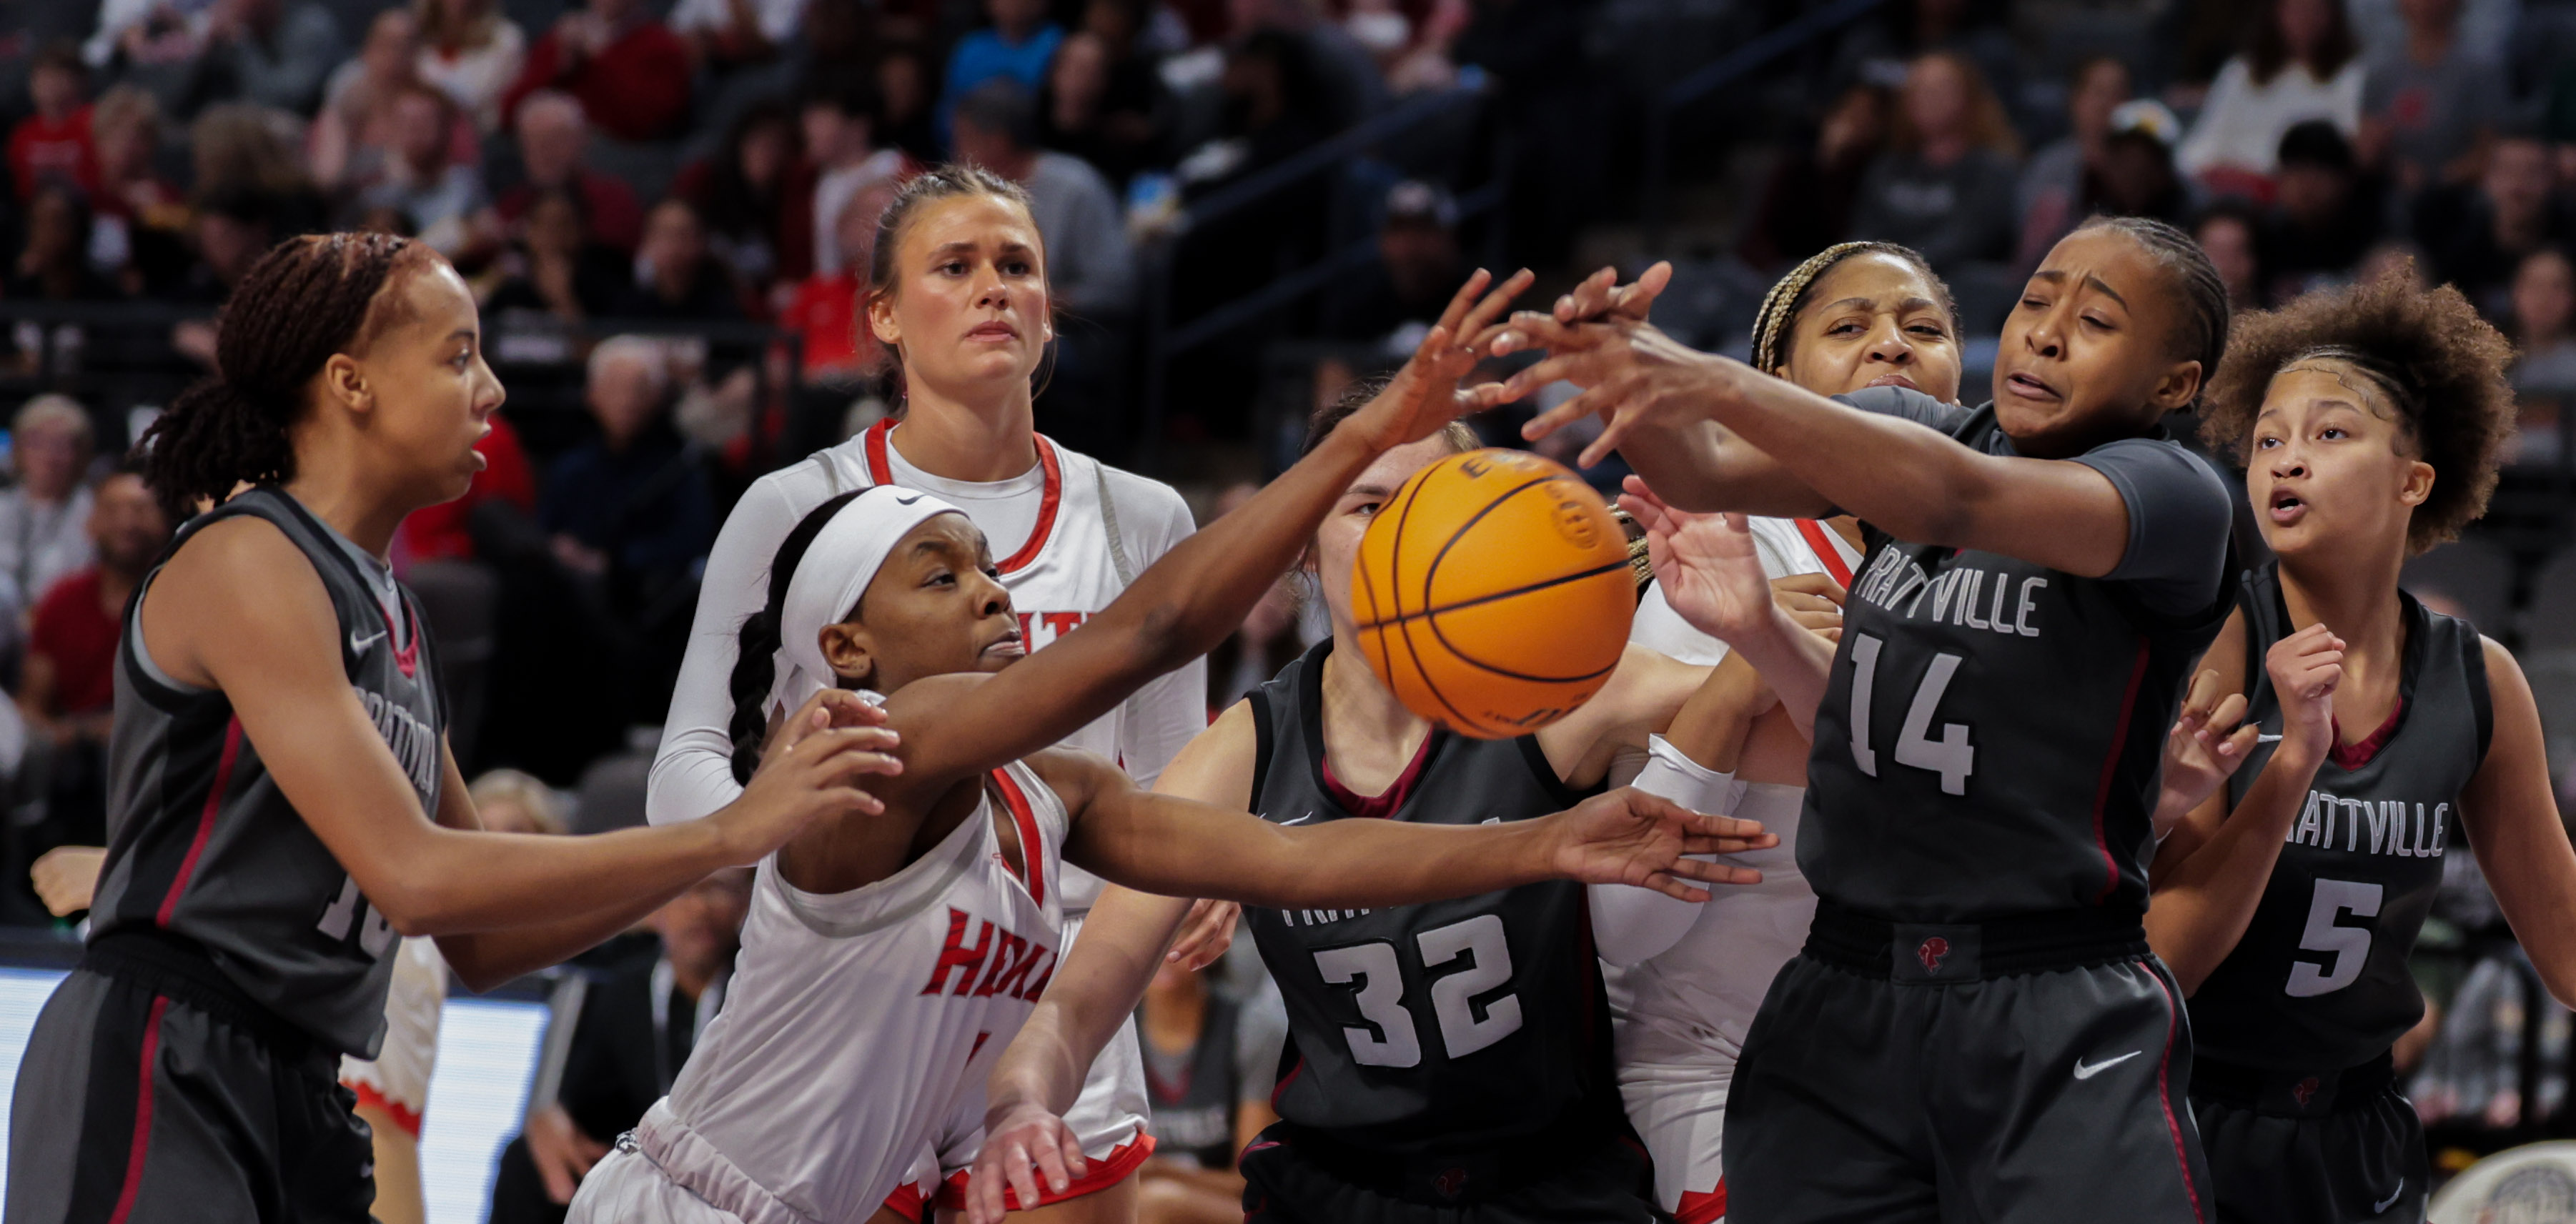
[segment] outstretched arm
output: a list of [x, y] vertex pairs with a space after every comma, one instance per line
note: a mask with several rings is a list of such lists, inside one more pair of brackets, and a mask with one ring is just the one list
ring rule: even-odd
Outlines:
[[1745, 518], [1739, 514], [1699, 515], [1677, 513], [1644, 482], [1631, 477], [1620, 504], [1643, 524], [1656, 575], [1672, 608], [1696, 628], [1723, 641], [1759, 672], [1803, 735], [1812, 739], [1813, 716], [1826, 688], [1835, 647], [1833, 639], [1801, 627], [1764, 576]]
[[1490, 278], [1480, 270], [1461, 291], [1388, 388], [1248, 502], [1173, 548], [1082, 629], [996, 675], [946, 675], [907, 686], [888, 704], [893, 726], [904, 737], [905, 774], [898, 787], [907, 797], [936, 796], [955, 782], [1039, 751], [1106, 713], [1146, 681], [1208, 652], [1233, 631], [1281, 573], [1291, 567], [1346, 486], [1386, 449], [1432, 435], [1465, 410], [1455, 383], [1477, 360], [1467, 345], [1450, 338], [1478, 334], [1530, 280], [1524, 271], [1479, 300]]
[[[849, 786], [857, 775], [896, 767], [873, 749], [891, 745], [880, 728], [815, 729], [825, 705], [855, 707], [847, 695], [808, 704], [766, 757], [761, 778], [716, 820], [577, 838], [498, 834], [435, 823], [347, 680], [340, 651], [338, 618], [311, 562], [272, 525], [246, 518], [217, 523], [194, 536], [169, 562], [143, 598], [144, 642], [162, 668], [183, 683], [221, 689], [238, 718], [238, 728], [296, 811], [349, 873], [373, 908], [401, 933], [440, 935], [552, 924], [630, 905], [639, 892], [677, 891], [719, 867], [753, 862], [817, 819], [844, 812], [875, 810], [876, 801]], [[460, 800], [464, 789], [451, 764], [441, 762], [446, 791]]]
[[1028, 759], [1075, 816], [1064, 858], [1129, 888], [1169, 895], [1219, 897], [1268, 907], [1375, 907], [1475, 895], [1548, 879], [1641, 885], [1696, 902], [1707, 894], [1685, 882], [1758, 883], [1759, 873], [1684, 856], [1737, 853], [1778, 843], [1754, 823], [1687, 812], [1665, 801], [1629, 790], [1613, 791], [1551, 816], [1496, 825], [1453, 826], [1351, 819], [1290, 827], [1213, 805], [1139, 790], [1114, 766], [1091, 754], [1051, 749]]
[[[2132, 535], [2128, 502], [2110, 476], [2082, 462], [1982, 454], [1920, 424], [1847, 406], [1721, 356], [1694, 352], [1643, 322], [1624, 319], [1571, 323], [1524, 311], [1500, 329], [1491, 346], [1495, 354], [1544, 347], [1550, 356], [1483, 395], [1481, 402], [1517, 399], [1550, 382], [1567, 379], [1586, 390], [1530, 423], [1528, 434], [1539, 437], [1587, 414], [1600, 414], [1609, 424], [1583, 454], [1589, 464], [1618, 447], [1676, 506], [1697, 511], [1747, 509], [1740, 475], [1720, 461], [1731, 438], [1760, 452], [1821, 499], [1911, 542], [1993, 551], [2089, 578], [2110, 575], [2127, 556]], [[2197, 392], [2196, 378], [2159, 388], [2157, 396], [2179, 409]]]
[[[2332, 742], [2332, 695], [2340, 679], [2344, 644], [2320, 623], [2273, 644], [2266, 663], [2284, 710], [2283, 738], [2242, 801], [2229, 810], [2225, 793], [2215, 794], [2168, 836], [2151, 869], [2152, 901], [2145, 922], [2151, 945], [2167, 964], [2188, 997], [2233, 950], [2252, 920], [2285, 840]], [[2208, 654], [2214, 665], [2243, 658], [2241, 613]]]
[[2480, 866], [2512, 928], [2553, 996], [2563, 1003], [2576, 999], [2576, 856], [2551, 791], [2539, 718], [2531, 688], [2514, 658], [2491, 639], [2483, 644], [2495, 725], [2486, 759], [2461, 798], [2463, 823]]

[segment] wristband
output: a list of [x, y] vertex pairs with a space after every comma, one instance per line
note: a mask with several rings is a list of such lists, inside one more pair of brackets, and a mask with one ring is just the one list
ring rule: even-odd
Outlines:
[[1730, 773], [1713, 770], [1698, 764], [1660, 735], [1650, 735], [1648, 742], [1649, 761], [1632, 785], [1643, 792], [1661, 797], [1689, 810], [1704, 814], [1727, 815], [1735, 811], [1748, 786]]

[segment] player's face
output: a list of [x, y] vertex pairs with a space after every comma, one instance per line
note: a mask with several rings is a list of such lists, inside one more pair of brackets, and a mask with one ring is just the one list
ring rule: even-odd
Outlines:
[[1013, 201], [979, 194], [937, 199], [923, 206], [903, 229], [894, 295], [870, 302], [870, 324], [878, 340], [901, 350], [906, 377], [954, 397], [975, 398], [998, 389], [1026, 389], [1052, 334], [1041, 239], [1028, 213]]
[[2273, 378], [2247, 447], [2247, 492], [2267, 543], [2286, 559], [2318, 554], [2350, 557], [2355, 548], [2403, 549], [2413, 510], [2430, 494], [2435, 473], [2422, 459], [2380, 385], [2347, 362], [2313, 358], [2287, 367]]
[[1775, 373], [1803, 388], [1825, 395], [1838, 395], [1868, 387], [1893, 385], [1919, 390], [1945, 402], [1957, 401], [1961, 376], [1960, 354], [1954, 327], [1935, 288], [1909, 262], [1885, 253], [1865, 252], [1837, 262], [1810, 290], [1810, 303], [1793, 322], [1788, 363]]
[[900, 540], [867, 588], [852, 619], [821, 631], [824, 659], [845, 677], [868, 680], [881, 691], [891, 693], [918, 679], [959, 672], [996, 672], [1026, 655], [1021, 629], [983, 536], [962, 514], [941, 514], [914, 527]]
[[1994, 375], [1993, 394], [1999, 424], [2024, 456], [2066, 458], [2107, 441], [2138, 434], [2163, 415], [2189, 404], [2199, 384], [2198, 362], [2173, 360], [2171, 341], [2183, 317], [2172, 274], [2132, 238], [2115, 230], [2095, 228], [2070, 235], [2052, 249], [2004, 324]]
[[1350, 580], [1357, 549], [1375, 515], [1414, 473], [1457, 452], [1443, 437], [1436, 436], [1387, 450], [1349, 486], [1316, 532], [1310, 560], [1336, 631], [1352, 629], [1355, 625], [1350, 608]]
[[403, 296], [400, 319], [373, 342], [359, 362], [371, 404], [369, 430], [422, 489], [423, 505], [463, 496], [485, 461], [473, 448], [490, 431], [490, 418], [504, 400], [504, 390], [483, 357], [476, 304], [462, 279], [442, 259], [402, 277], [392, 289]]

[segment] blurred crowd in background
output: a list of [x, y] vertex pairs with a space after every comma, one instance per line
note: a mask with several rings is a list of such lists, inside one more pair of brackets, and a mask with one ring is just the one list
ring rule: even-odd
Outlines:
[[[1550, 294], [1597, 265], [1677, 261], [1657, 321], [1696, 346], [1742, 354], [1760, 294], [1785, 266], [1845, 238], [1918, 248], [1957, 292], [1977, 402], [2001, 317], [2050, 243], [2094, 212], [2154, 215], [2192, 230], [2249, 310], [2398, 261], [2465, 292], [2519, 346], [2520, 438], [2488, 522], [2410, 567], [2409, 585], [2518, 648], [2540, 694], [2561, 776], [2576, 758], [2576, 418], [2576, 3], [2569, 0], [858, 0], [0, 0], [0, 404], [10, 405], [0, 517], [0, 849], [15, 881], [46, 848], [99, 841], [117, 616], [170, 530], [122, 456], [157, 407], [212, 364], [214, 309], [265, 248], [298, 232], [353, 227], [415, 234], [449, 256], [481, 296], [487, 350], [510, 392], [471, 495], [408, 521], [393, 554], [441, 637], [461, 762], [572, 831], [634, 823], [708, 546], [749, 480], [899, 411], [882, 352], [860, 322], [878, 215], [906, 174], [946, 159], [973, 159], [1029, 188], [1062, 321], [1037, 423], [1059, 441], [1173, 482], [1210, 515], [1282, 464], [1310, 407], [1401, 359], [1470, 268], [1531, 265]], [[2457, 856], [2423, 969], [2440, 1006], [2406, 1054], [2436, 1139], [2470, 1149], [2560, 1125], [2569, 1023], [2535, 991], [2466, 856]], [[1210, 667], [1212, 710], [1268, 676], [1315, 632], [1283, 589]], [[608, 1120], [531, 1122], [541, 1183]], [[1176, 982], [1159, 988], [1172, 1033], [1213, 1013]], [[0, 920], [48, 921], [23, 882], [0, 889]]]

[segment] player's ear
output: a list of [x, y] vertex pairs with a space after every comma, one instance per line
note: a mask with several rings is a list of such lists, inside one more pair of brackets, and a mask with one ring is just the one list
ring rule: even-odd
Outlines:
[[819, 642], [824, 660], [838, 676], [865, 685], [872, 682], [875, 670], [872, 640], [865, 627], [855, 622], [845, 622], [826, 626], [821, 632]]
[[373, 395], [366, 374], [358, 361], [347, 353], [334, 353], [327, 360], [318, 377], [324, 399], [349, 411], [366, 412], [373, 408]]

